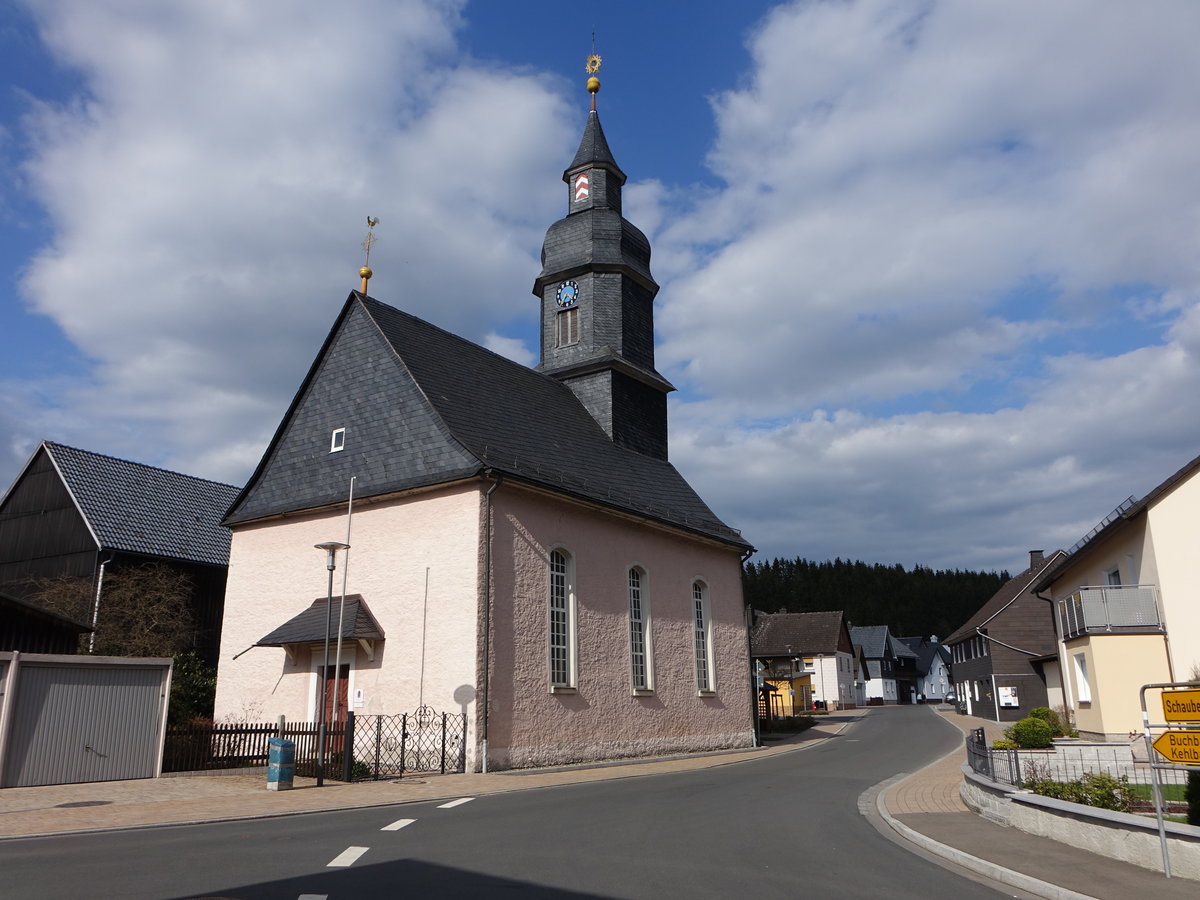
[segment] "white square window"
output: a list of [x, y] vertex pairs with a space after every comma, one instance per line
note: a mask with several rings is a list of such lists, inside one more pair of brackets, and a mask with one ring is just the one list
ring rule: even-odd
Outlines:
[[337, 452], [343, 450], [345, 446], [345, 440], [346, 428], [338, 428], [333, 430], [331, 436], [330, 452]]

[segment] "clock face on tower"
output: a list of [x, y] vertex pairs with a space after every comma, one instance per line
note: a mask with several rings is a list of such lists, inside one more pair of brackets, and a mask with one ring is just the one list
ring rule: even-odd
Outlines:
[[556, 301], [559, 307], [568, 307], [574, 305], [578, 298], [578, 284], [574, 281], [565, 281], [557, 287], [556, 296]]

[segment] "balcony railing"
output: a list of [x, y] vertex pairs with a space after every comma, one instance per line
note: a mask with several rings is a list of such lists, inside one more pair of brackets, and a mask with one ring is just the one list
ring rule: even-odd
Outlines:
[[1070, 596], [1057, 602], [1061, 634], [1065, 639], [1087, 634], [1161, 632], [1165, 630], [1160, 611], [1156, 586], [1147, 584], [1121, 586], [1081, 586]]

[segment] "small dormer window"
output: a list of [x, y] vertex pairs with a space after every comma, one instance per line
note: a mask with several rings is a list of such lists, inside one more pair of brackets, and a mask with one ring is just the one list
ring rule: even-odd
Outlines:
[[345, 438], [346, 428], [338, 428], [333, 430], [331, 436], [330, 453], [341, 451], [345, 448]]

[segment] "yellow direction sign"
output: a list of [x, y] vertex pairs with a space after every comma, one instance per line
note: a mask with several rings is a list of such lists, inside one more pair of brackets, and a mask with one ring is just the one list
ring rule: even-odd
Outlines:
[[1161, 696], [1165, 721], [1171, 723], [1179, 722], [1184, 723], [1200, 723], [1200, 689], [1183, 689], [1185, 690], [1164, 691]]
[[1200, 765], [1200, 731], [1189, 731], [1178, 730], [1164, 732], [1153, 743], [1154, 750], [1172, 762], [1190, 765]]

